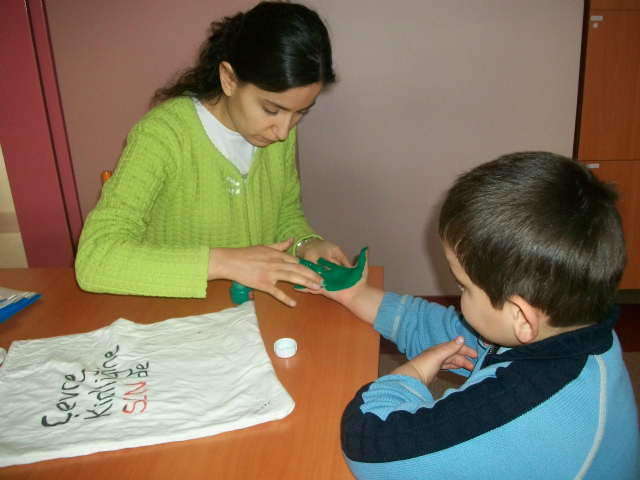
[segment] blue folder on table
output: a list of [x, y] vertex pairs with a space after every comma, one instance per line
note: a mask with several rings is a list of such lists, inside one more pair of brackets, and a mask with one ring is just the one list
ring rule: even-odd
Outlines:
[[4, 287], [0, 287], [0, 323], [1, 323], [19, 311], [23, 309], [41, 297], [41, 295], [33, 292], [27, 292], [12, 290]]

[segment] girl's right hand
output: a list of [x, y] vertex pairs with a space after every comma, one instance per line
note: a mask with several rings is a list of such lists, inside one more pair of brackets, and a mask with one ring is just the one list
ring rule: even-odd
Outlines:
[[299, 258], [283, 252], [293, 246], [294, 238], [270, 245], [240, 248], [210, 248], [208, 280], [223, 279], [228, 279], [249, 287], [268, 293], [286, 305], [294, 307], [297, 303], [276, 286], [277, 281], [284, 281], [303, 286], [312, 291], [321, 289], [322, 279], [317, 273], [299, 263]]

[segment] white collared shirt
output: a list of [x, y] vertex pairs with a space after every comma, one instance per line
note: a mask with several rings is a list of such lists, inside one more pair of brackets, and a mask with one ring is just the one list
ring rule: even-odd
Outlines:
[[207, 135], [219, 152], [238, 168], [238, 169], [244, 176], [249, 171], [256, 149], [257, 148], [244, 139], [240, 133], [232, 131], [223, 125], [197, 98], [193, 97], [193, 101], [200, 120]]

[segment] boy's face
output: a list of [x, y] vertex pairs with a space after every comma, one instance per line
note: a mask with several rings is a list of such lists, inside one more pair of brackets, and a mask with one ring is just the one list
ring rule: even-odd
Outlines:
[[443, 243], [446, 257], [449, 263], [451, 272], [461, 292], [461, 311], [467, 321], [482, 337], [485, 341], [505, 346], [513, 346], [520, 345], [514, 334], [512, 308], [505, 308], [497, 309], [493, 307], [487, 294], [479, 287], [473, 283], [459, 262], [456, 255], [447, 245]]

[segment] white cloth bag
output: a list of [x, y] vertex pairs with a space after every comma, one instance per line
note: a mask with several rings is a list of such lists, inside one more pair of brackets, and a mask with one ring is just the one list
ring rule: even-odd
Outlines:
[[0, 467], [140, 446], [199, 438], [283, 418], [293, 411], [295, 404], [275, 375], [259, 331], [253, 301], [218, 313], [169, 320], [144, 326], [121, 318], [109, 326], [89, 333], [38, 340], [17, 341], [12, 344], [0, 372]]

